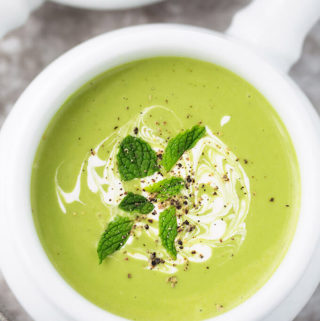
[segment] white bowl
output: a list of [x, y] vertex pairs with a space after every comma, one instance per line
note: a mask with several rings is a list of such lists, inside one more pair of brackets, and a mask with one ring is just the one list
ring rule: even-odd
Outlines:
[[147, 5], [162, 1], [164, 0], [51, 0], [51, 1], [66, 5], [83, 8], [87, 9], [104, 10], [120, 10], [138, 7]]
[[[39, 7], [45, 0], [11, 0], [7, 1], [0, 1], [0, 38], [4, 36], [8, 32], [24, 24], [32, 11]], [[54, 2], [61, 4], [85, 9], [98, 10], [121, 10], [154, 4], [165, 0], [51, 0]]]
[[[30, 199], [30, 181], [33, 161], [40, 139], [50, 120], [68, 96], [89, 80], [104, 71], [121, 64], [138, 59], [157, 56], [178, 56], [195, 58], [220, 65], [236, 73], [253, 85], [266, 97], [279, 114], [288, 130], [297, 153], [301, 174], [301, 212], [295, 235], [288, 252], [277, 270], [265, 285], [247, 301], [230, 311], [215, 318], [214, 321], [254, 321], [261, 320], [269, 315], [285, 300], [292, 294], [305, 272], [310, 266], [320, 268], [319, 259], [312, 261], [319, 239], [320, 216], [319, 211], [320, 199], [318, 194], [320, 177], [319, 161], [320, 157], [320, 127], [318, 117], [308, 100], [296, 85], [284, 74], [278, 72], [267, 62], [245, 47], [219, 34], [204, 29], [179, 25], [162, 25], [158, 24], [127, 28], [102, 35], [86, 42], [74, 48], [49, 65], [28, 87], [17, 102], [3, 127], [0, 138], [0, 202], [1, 206], [0, 227], [0, 253], [2, 270], [9, 285], [21, 303], [35, 320], [58, 321], [75, 320], [79, 321], [98, 320], [125, 320], [101, 309], [85, 299], [68, 285], [56, 271], [44, 252], [37, 235], [32, 217]], [[299, 288], [299, 302], [290, 310], [291, 316], [297, 312], [309, 297], [319, 281], [319, 275], [313, 272], [310, 279]], [[288, 319], [288, 314], [281, 321]]]

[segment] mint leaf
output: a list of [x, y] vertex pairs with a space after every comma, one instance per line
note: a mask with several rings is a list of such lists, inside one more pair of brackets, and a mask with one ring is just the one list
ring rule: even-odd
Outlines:
[[114, 220], [109, 223], [105, 231], [101, 236], [98, 246], [97, 251], [99, 259], [100, 265], [104, 259], [109, 255], [120, 249], [126, 242], [130, 234], [133, 225], [133, 221], [126, 217], [117, 216]]
[[147, 214], [151, 212], [154, 208], [154, 205], [145, 198], [144, 196], [136, 194], [129, 192], [119, 204], [119, 208], [125, 211], [130, 212], [137, 212], [141, 214]]
[[177, 219], [175, 214], [176, 210], [175, 207], [169, 207], [169, 208], [165, 210], [160, 214], [159, 221], [159, 233], [162, 244], [169, 254], [175, 259], [176, 259], [177, 253], [175, 246], [175, 239], [178, 233], [177, 230]]
[[189, 130], [187, 130], [179, 134], [175, 137], [170, 140], [165, 150], [162, 161], [162, 164], [166, 170], [166, 171], [170, 171], [171, 169], [182, 155], [186, 151], [190, 149], [195, 146], [199, 139], [200, 139], [205, 135], [206, 131], [205, 127], [196, 125]]
[[139, 138], [131, 136], [126, 136], [123, 140], [120, 145], [118, 154], [117, 155], [118, 166], [120, 174], [122, 180], [127, 181], [131, 180], [135, 178], [141, 178], [152, 175], [155, 172], [159, 170], [157, 163], [157, 156], [154, 150], [150, 147], [148, 143]]
[[182, 178], [176, 177], [170, 177], [172, 178], [164, 179], [152, 185], [145, 188], [146, 191], [150, 193], [157, 193], [157, 197], [160, 201], [169, 199], [169, 198], [178, 194], [184, 186], [184, 181]]

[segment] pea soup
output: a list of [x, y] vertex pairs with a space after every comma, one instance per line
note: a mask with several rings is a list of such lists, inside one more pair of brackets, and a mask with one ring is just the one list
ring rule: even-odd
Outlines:
[[51, 262], [67, 282], [80, 294], [103, 309], [131, 320], [146, 321], [203, 320], [223, 313], [242, 303], [262, 287], [281, 263], [294, 234], [299, 212], [300, 188], [299, 170], [294, 148], [282, 121], [267, 100], [252, 86], [235, 74], [217, 65], [186, 58], [159, 57], [130, 63], [105, 72], [89, 82], [68, 98], [52, 120], [42, 138], [34, 162], [31, 186], [31, 196], [34, 219], [41, 242]]

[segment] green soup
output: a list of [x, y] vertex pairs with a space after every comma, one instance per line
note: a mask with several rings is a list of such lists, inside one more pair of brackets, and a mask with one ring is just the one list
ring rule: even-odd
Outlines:
[[[224, 313], [245, 301], [264, 285], [278, 267], [292, 240], [299, 213], [300, 187], [299, 170], [294, 148], [286, 129], [274, 109], [256, 89], [232, 72], [213, 64], [185, 58], [160, 57], [133, 62], [105, 72], [83, 86], [64, 103], [50, 123], [41, 140], [34, 162], [31, 189], [31, 196], [34, 219], [41, 242], [51, 262], [67, 282], [80, 294], [103, 309], [132, 320], [158, 321], [201, 320]], [[172, 138], [197, 124], [206, 128], [206, 134], [176, 162], [171, 171], [152, 174], [146, 177], [123, 181], [119, 173], [117, 157], [119, 145], [127, 135], [139, 137], [160, 155]], [[153, 201], [155, 209], [148, 214], [127, 213], [119, 208], [119, 204], [128, 191], [149, 197], [146, 188], [155, 182], [173, 176], [179, 176], [189, 185], [180, 192], [180, 201]], [[108, 225], [117, 215], [134, 219], [134, 226], [126, 243], [99, 264], [97, 249], [99, 240]], [[159, 214], [169, 206], [176, 206], [177, 234], [173, 242], [178, 254], [175, 260], [166, 250], [159, 237]]]

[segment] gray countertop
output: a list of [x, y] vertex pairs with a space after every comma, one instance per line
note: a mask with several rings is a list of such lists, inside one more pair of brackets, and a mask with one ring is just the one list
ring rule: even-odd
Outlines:
[[[234, 13], [240, 8], [247, 4], [251, 0], [171, 0], [171, 1], [129, 11], [105, 12], [88, 11], [61, 6], [51, 3], [47, 3], [33, 13], [25, 25], [18, 30], [12, 32], [0, 41], [0, 127], [16, 100], [29, 83], [43, 68], [60, 55], [77, 44], [92, 37], [117, 28], [139, 24], [162, 22], [171, 22], [189, 24], [205, 27], [215, 30], [222, 31], [227, 28]], [[290, 72], [292, 77], [304, 91], [320, 113], [320, 22], [312, 30], [305, 43], [302, 57]], [[10, 321], [31, 321], [30, 317], [23, 310], [9, 289], [0, 272], [0, 309]], [[320, 286], [311, 300], [294, 321], [320, 321]]]

